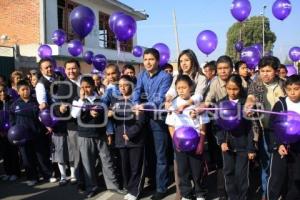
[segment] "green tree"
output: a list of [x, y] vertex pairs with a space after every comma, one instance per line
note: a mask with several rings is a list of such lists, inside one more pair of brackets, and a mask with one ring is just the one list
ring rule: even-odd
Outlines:
[[[227, 43], [226, 54], [233, 58], [235, 61], [239, 59], [239, 55], [236, 51], [234, 46], [236, 42], [240, 40], [240, 38], [243, 42], [245, 47], [258, 43], [262, 44], [262, 30], [263, 26], [262, 19], [263, 16], [254, 16], [249, 19], [241, 23], [234, 23], [229, 29], [227, 33]], [[273, 45], [276, 40], [276, 35], [270, 29], [270, 23], [268, 18], [264, 16], [265, 38], [265, 52], [269, 51], [273, 49]]]

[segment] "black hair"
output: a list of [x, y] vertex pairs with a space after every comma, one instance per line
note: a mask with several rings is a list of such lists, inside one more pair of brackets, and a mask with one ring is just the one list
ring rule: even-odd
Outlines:
[[1, 74], [0, 73], [0, 78], [3, 79], [4, 82], [6, 82], [6, 76], [5, 76]]
[[95, 83], [92, 77], [90, 76], [83, 76], [80, 82], [80, 83], [85, 82], [94, 87], [95, 87]]
[[246, 62], [243, 61], [239, 61], [235, 63], [234, 68], [238, 75], [239, 69], [240, 67], [244, 64], [247, 66]]
[[126, 69], [129, 69], [134, 71], [135, 73], [135, 69], [134, 66], [130, 64], [127, 64], [123, 66], [122, 73], [124, 73]]
[[209, 68], [211, 70], [216, 71], [216, 61], [213, 60], [213, 61], [208, 62], [204, 65], [203, 70], [205, 68]]
[[296, 85], [300, 85], [300, 75], [294, 75], [296, 74], [292, 75], [288, 77], [287, 78], [285, 83], [285, 87], [287, 87], [289, 85], [295, 84]]
[[45, 57], [47, 58], [43, 58], [39, 61], [38, 65], [40, 69], [42, 64], [42, 63], [46, 62], [50, 62], [53, 68], [54, 64], [53, 59], [49, 57]]
[[143, 55], [150, 54], [154, 56], [157, 61], [158, 61], [160, 60], [160, 56], [159, 51], [154, 48], [149, 48], [145, 50], [143, 54]]
[[119, 80], [123, 79], [130, 83], [130, 88], [131, 86], [130, 91], [130, 93], [131, 95], [134, 89], [135, 81], [131, 76], [127, 75], [122, 75]]
[[284, 69], [287, 74], [288, 72], [287, 68], [284, 64], [280, 64], [278, 70], [283, 69]]
[[119, 76], [120, 74], [119, 66], [116, 64], [112, 63], [108, 63], [105, 69], [106, 70], [109, 68], [114, 68], [116, 71]]
[[264, 67], [268, 66], [272, 67], [276, 72], [277, 70], [278, 69], [280, 65], [280, 61], [277, 57], [271, 56], [265, 56], [259, 61], [258, 65], [258, 69], [264, 68]]
[[66, 68], [66, 65], [71, 63], [75, 63], [78, 68], [80, 69], [80, 62], [76, 59], [73, 58], [68, 60], [64, 63], [64, 68]]
[[182, 75], [183, 73], [183, 71], [180, 66], [180, 58], [184, 55], [186, 55], [191, 61], [191, 65], [192, 69], [190, 70], [192, 70], [191, 77], [194, 79], [197, 73], [197, 72], [202, 74], [203, 75], [202, 71], [201, 71], [199, 63], [197, 58], [196, 55], [193, 50], [189, 49], [185, 49], [187, 50], [183, 50], [178, 57], [178, 69], [179, 75]]
[[223, 63], [227, 63], [232, 70], [233, 68], [233, 64], [232, 60], [229, 56], [225, 55], [224, 55], [222, 56], [221, 56], [217, 59], [216, 64], [217, 67], [219, 65], [217, 64]]
[[172, 69], [173, 71], [173, 66], [171, 64], [167, 63], [161, 67], [164, 69]]
[[242, 85], [242, 79], [239, 75], [235, 74], [231, 74], [226, 82], [226, 84], [230, 82], [232, 82], [236, 84], [240, 90], [239, 96], [242, 97], [246, 97], [246, 93]]
[[194, 81], [187, 75], [179, 75], [176, 80], [175, 83], [176, 86], [178, 82], [183, 81], [187, 83], [190, 87], [193, 87], [194, 85]]
[[20, 87], [25, 86], [29, 87], [30, 89], [30, 82], [29, 84], [28, 80], [23, 79], [19, 81], [18, 80], [17, 86], [17, 90], [21, 89], [20, 88]]

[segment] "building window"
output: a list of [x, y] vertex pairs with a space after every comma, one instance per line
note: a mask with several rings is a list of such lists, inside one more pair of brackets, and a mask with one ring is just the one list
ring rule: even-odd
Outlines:
[[73, 31], [71, 25], [69, 21], [69, 16], [72, 10], [79, 5], [71, 1], [67, 0], [57, 0], [58, 10], [57, 9], [58, 19], [58, 28], [64, 30], [66, 33], [67, 37], [67, 41], [69, 41], [75, 39], [80, 39], [78, 35]]
[[[99, 15], [99, 46], [102, 48], [112, 49], [116, 50], [117, 49], [117, 45], [115, 37], [113, 32], [110, 30], [108, 22], [109, 20], [109, 15], [100, 12]], [[132, 40], [128, 40], [130, 41], [120, 43], [120, 50], [123, 51], [127, 52], [131, 52], [133, 44], [132, 45]]]

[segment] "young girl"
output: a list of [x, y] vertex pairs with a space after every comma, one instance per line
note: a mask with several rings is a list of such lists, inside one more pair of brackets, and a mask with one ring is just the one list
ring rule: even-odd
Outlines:
[[236, 61], [234, 68], [235, 66], [235, 72], [240, 76], [242, 80], [242, 84], [243, 88], [247, 91], [248, 88], [251, 83], [251, 79], [248, 71], [247, 64], [243, 61], [238, 61], [237, 63]]
[[10, 106], [12, 102], [6, 92], [6, 88], [5, 85], [0, 83], [0, 146], [2, 153], [4, 161], [4, 169], [6, 174], [2, 176], [2, 180], [6, 180], [15, 181], [20, 174], [20, 166], [18, 152], [18, 148], [14, 145], [10, 144], [7, 138], [7, 133], [9, 126], [8, 121], [9, 123], [9, 106]]
[[[203, 175], [205, 171], [204, 170], [204, 162], [202, 154], [203, 152], [205, 136], [205, 126], [209, 121], [206, 113], [199, 115], [194, 118], [191, 118], [190, 114], [194, 106], [189, 106], [181, 113], [173, 112], [166, 117], [166, 123], [169, 127], [169, 131], [172, 138], [175, 131], [180, 127], [184, 125], [193, 127], [198, 133], [200, 137], [199, 143], [195, 152], [182, 152], [176, 149], [175, 148], [176, 160], [178, 167], [179, 185], [179, 189], [183, 200], [192, 199], [194, 195], [197, 197], [197, 200], [204, 200], [208, 189], [204, 186], [205, 182]], [[178, 97], [174, 99], [170, 108], [171, 110], [175, 110], [179, 107], [187, 103], [191, 97], [194, 84], [188, 75], [180, 75], [175, 82], [176, 90]], [[194, 190], [193, 190], [190, 179], [191, 175], [194, 185]]]
[[[217, 142], [221, 147], [223, 158], [223, 170], [225, 182], [225, 188], [229, 199], [247, 199], [247, 193], [249, 185], [248, 168], [248, 160], [254, 159], [255, 155], [255, 150], [253, 142], [253, 136], [250, 131], [251, 129], [251, 122], [242, 117], [241, 123], [238, 127], [233, 130], [227, 131], [223, 130], [217, 131]], [[243, 91], [242, 81], [239, 75], [231, 75], [227, 81], [226, 86], [227, 96], [219, 101], [221, 102], [225, 100], [233, 101], [239, 105], [237, 109], [241, 109], [245, 102], [245, 97]]]
[[136, 200], [141, 192], [143, 184], [141, 184], [144, 170], [144, 150], [145, 136], [143, 132], [143, 129], [145, 125], [145, 115], [141, 112], [133, 112], [132, 109], [133, 103], [131, 97], [133, 90], [134, 85], [134, 81], [131, 77], [127, 75], [123, 75], [120, 79], [119, 84], [119, 89], [122, 95], [122, 98], [115, 98], [113, 101], [113, 122], [115, 126], [115, 145], [120, 151], [122, 167], [123, 183], [123, 187], [127, 189], [128, 193], [124, 198], [128, 200]]
[[73, 105], [72, 109], [71, 114], [73, 118], [77, 118], [78, 124], [78, 142], [79, 150], [83, 165], [84, 170], [83, 171], [86, 189], [86, 196], [89, 198], [96, 194], [98, 189], [95, 168], [97, 154], [100, 155], [102, 166], [103, 173], [106, 185], [108, 189], [118, 192], [119, 187], [115, 173], [110, 153], [107, 145], [106, 124], [105, 116], [106, 117], [105, 109], [106, 109], [102, 101], [95, 91], [94, 93], [95, 85], [94, 80], [90, 76], [86, 76], [81, 79], [80, 88], [80, 99], [73, 101]]
[[[200, 66], [198, 62], [197, 58], [195, 54], [192, 50], [188, 49], [187, 49], [183, 51], [182, 51], [179, 56], [178, 58], [179, 74], [178, 76], [183, 75], [188, 75], [194, 83], [194, 85], [191, 91], [192, 94], [190, 99], [178, 109], [182, 110], [184, 109], [184, 108], [194, 104], [199, 104], [202, 99], [207, 87], [207, 80], [206, 78], [200, 70]], [[175, 83], [178, 77], [174, 77], [172, 84], [166, 95], [166, 105], [167, 109], [170, 106], [172, 99], [176, 97], [177, 96]]]

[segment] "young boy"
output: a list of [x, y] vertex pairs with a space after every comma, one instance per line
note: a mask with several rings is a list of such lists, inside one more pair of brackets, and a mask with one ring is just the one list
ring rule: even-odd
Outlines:
[[17, 90], [20, 97], [11, 105], [10, 112], [10, 120], [11, 126], [18, 125], [22, 125], [26, 127], [29, 132], [31, 136], [31, 140], [29, 140], [23, 145], [19, 147], [22, 158], [23, 163], [26, 173], [28, 181], [28, 186], [32, 186], [36, 184], [38, 179], [38, 171], [36, 167], [36, 161], [40, 165], [40, 169], [44, 180], [50, 180], [51, 174], [51, 165], [48, 152], [47, 145], [46, 129], [44, 127], [40, 122], [38, 118], [39, 108], [37, 101], [30, 96], [30, 86], [28, 82], [24, 80], [20, 80], [17, 84]]
[[78, 143], [80, 154], [82, 161], [84, 169], [84, 173], [86, 190], [86, 196], [89, 198], [95, 195], [98, 189], [96, 177], [95, 168], [97, 153], [99, 153], [101, 160], [102, 164], [102, 168], [107, 189], [118, 192], [120, 192], [119, 187], [116, 176], [113, 169], [114, 169], [110, 153], [106, 141], [107, 139], [105, 121], [106, 114], [105, 112], [106, 106], [99, 97], [94, 91], [95, 87], [94, 80], [90, 77], [86, 76], [81, 79], [80, 99], [72, 102], [77, 104], [73, 104], [71, 115], [75, 118], [77, 118], [78, 124]]
[[[274, 150], [271, 158], [270, 175], [267, 189], [268, 199], [272, 200], [279, 199], [280, 196], [282, 196], [286, 199], [290, 200], [295, 199], [299, 199], [300, 195], [300, 140], [294, 143], [286, 144], [274, 135], [273, 129], [270, 135], [270, 141], [272, 149]], [[287, 97], [283, 97], [278, 100], [273, 109], [274, 112], [279, 112], [294, 111], [300, 115], [300, 75], [293, 75], [288, 77], [285, 85], [285, 90], [287, 94]], [[273, 118], [277, 116], [272, 115], [270, 119], [270, 127], [274, 127], [272, 123], [274, 122]], [[287, 193], [286, 195], [283, 189], [284, 185], [288, 185]], [[288, 184], [284, 183], [287, 179]]]

